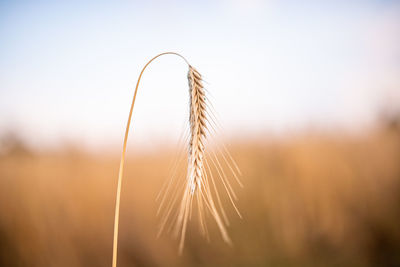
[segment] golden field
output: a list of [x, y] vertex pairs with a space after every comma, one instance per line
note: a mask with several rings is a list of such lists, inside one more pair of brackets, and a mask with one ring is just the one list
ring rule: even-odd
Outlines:
[[[397, 125], [389, 127], [379, 127], [366, 133], [349, 135], [308, 133], [284, 138], [259, 138], [255, 140], [231, 142], [230, 150], [241, 169], [244, 188], [235, 187], [239, 199], [237, 204], [244, 218], [239, 218], [227, 204], [227, 209], [231, 224], [228, 229], [234, 244], [231, 248], [223, 242], [214, 221], [208, 220], [212, 238], [209, 242], [201, 236], [194, 222], [188, 230], [183, 256], [178, 256], [178, 241], [168, 234], [156, 238], [159, 220], [156, 215], [158, 204], [155, 199], [168, 173], [173, 152], [168, 149], [146, 153], [134, 153], [134, 147], [130, 147], [122, 189], [119, 256], [119, 266], [400, 266], [400, 132]], [[0, 157], [0, 266], [111, 266], [112, 239], [115, 193], [119, 162], [119, 155], [115, 153], [94, 154], [71, 147], [55, 151], [40, 152], [27, 150], [22, 145], [10, 146]]]

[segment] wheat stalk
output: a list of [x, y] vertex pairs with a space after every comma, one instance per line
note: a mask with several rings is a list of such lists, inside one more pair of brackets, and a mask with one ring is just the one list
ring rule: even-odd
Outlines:
[[[139, 76], [136, 86], [128, 118], [123, 145], [118, 177], [114, 224], [113, 250], [112, 267], [116, 267], [117, 263], [117, 256], [118, 234], [120, 202], [124, 163], [125, 161], [128, 135], [135, 101], [139, 84], [144, 71], [151, 62], [160, 56], [169, 54], [181, 57], [189, 65], [188, 77], [190, 101], [190, 114], [189, 118], [190, 132], [190, 136], [188, 154], [188, 162], [186, 178], [183, 189], [183, 196], [179, 205], [179, 209], [176, 218], [174, 219], [176, 236], [180, 233], [180, 239], [179, 252], [183, 251], [186, 230], [189, 217], [191, 215], [193, 202], [196, 198], [198, 207], [201, 230], [203, 234], [207, 234], [207, 230], [204, 216], [205, 212], [204, 205], [215, 220], [219, 228], [223, 238], [227, 243], [231, 244], [231, 241], [227, 233], [225, 225], [219, 214], [219, 212], [213, 199], [210, 183], [213, 185], [215, 195], [217, 196], [218, 203], [225, 220], [226, 224], [229, 224], [219, 196], [212, 172], [206, 157], [205, 149], [206, 133], [210, 133], [210, 128], [216, 127], [209, 122], [215, 120], [209, 115], [213, 113], [207, 110], [208, 106], [202, 81], [202, 77], [198, 71], [190, 65], [186, 59], [178, 53], [172, 52], [166, 52], [153, 57], [143, 68]], [[214, 155], [209, 159], [217, 170], [218, 174], [236, 211], [240, 215], [232, 199], [235, 195], [218, 158]], [[240, 182], [237, 177], [240, 173], [234, 161], [224, 147], [226, 153], [231, 162], [222, 154], [225, 162], [228, 166], [240, 184]], [[171, 213], [173, 206], [177, 199], [177, 193], [166, 209], [159, 233], [161, 233]], [[163, 206], [164, 197], [160, 205], [160, 211]], [[233, 168], [232, 164], [236, 168], [236, 172]]]

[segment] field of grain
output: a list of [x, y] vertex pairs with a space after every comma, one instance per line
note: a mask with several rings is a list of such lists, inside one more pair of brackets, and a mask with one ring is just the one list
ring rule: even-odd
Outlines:
[[[156, 215], [158, 204], [155, 199], [168, 174], [173, 151], [166, 149], [157, 152], [135, 153], [133, 146], [129, 149], [122, 191], [119, 251], [119, 266], [400, 266], [400, 135], [397, 127], [379, 127], [362, 134], [352, 135], [306, 133], [284, 138], [260, 138], [249, 141], [231, 142], [231, 151], [243, 173], [244, 189], [236, 187], [239, 208], [244, 218], [239, 220], [232, 208], [227, 208], [231, 224], [228, 229], [234, 244], [231, 248], [223, 242], [214, 221], [209, 219], [210, 242], [201, 236], [195, 223], [188, 228], [186, 243], [182, 256], [178, 255], [178, 241], [166, 234], [156, 238], [159, 220]], [[52, 151], [31, 151], [14, 142], [3, 151], [0, 157], [0, 266], [111, 266], [114, 206], [119, 157], [117, 153], [93, 154], [73, 147]]]

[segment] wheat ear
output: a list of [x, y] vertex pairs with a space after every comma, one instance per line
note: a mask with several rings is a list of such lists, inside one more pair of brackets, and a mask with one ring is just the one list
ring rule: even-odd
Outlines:
[[203, 162], [205, 149], [204, 148], [204, 143], [206, 135], [206, 109], [205, 94], [202, 82], [201, 76], [196, 69], [189, 65], [188, 77], [190, 101], [190, 115], [189, 119], [190, 127], [189, 155], [188, 178], [189, 188], [192, 195], [195, 193], [197, 187], [201, 188], [204, 172], [204, 166]]
[[[216, 186], [211, 172], [207, 173], [206, 168], [207, 164], [205, 150], [206, 134], [210, 132], [208, 126], [207, 98], [206, 98], [201, 75], [195, 68], [189, 65], [188, 77], [190, 101], [190, 115], [189, 119], [190, 129], [190, 135], [188, 157], [188, 164], [186, 180], [187, 186], [185, 186], [178, 213], [175, 229], [175, 234], [180, 233], [180, 237], [179, 252], [181, 253], [184, 247], [185, 235], [188, 221], [191, 215], [194, 199], [196, 199], [199, 212], [200, 227], [203, 234], [207, 235], [206, 223], [204, 217], [205, 211], [202, 209], [206, 206], [216, 222], [219, 228], [223, 238], [227, 243], [231, 244], [226, 228], [220, 216], [213, 199], [209, 181]], [[219, 203], [220, 201], [218, 193], [214, 187]], [[221, 211], [224, 212], [222, 207]]]
[[130, 125], [134, 106], [140, 81], [144, 71], [150, 63], [159, 57], [167, 54], [179, 56], [189, 65], [188, 61], [181, 55], [177, 53], [173, 52], [166, 52], [159, 54], [148, 61], [141, 71], [137, 81], [132, 102], [131, 105], [127, 123], [125, 133], [122, 152], [119, 169], [116, 198], [114, 223], [113, 246], [112, 267], [117, 267], [117, 258], [118, 236], [119, 221], [120, 201], [122, 183], [123, 171], [126, 154], [127, 143]]
[[[119, 172], [117, 188], [115, 214], [114, 227], [113, 254], [112, 267], [116, 267], [117, 263], [117, 255], [118, 233], [120, 202], [122, 178], [126, 152], [127, 141], [131, 119], [138, 88], [143, 72], [150, 63], [157, 58], [163, 55], [169, 54], [176, 55], [185, 60], [189, 67], [188, 76], [190, 103], [190, 113], [189, 117], [190, 133], [188, 156], [188, 163], [185, 183], [183, 183], [183, 195], [175, 218], [173, 218], [175, 225], [175, 235], [180, 234], [180, 239], [179, 252], [183, 250], [187, 224], [192, 212], [192, 206], [195, 198], [197, 202], [201, 231], [204, 235], [208, 235], [204, 216], [205, 212], [205, 207], [210, 212], [217, 224], [224, 240], [230, 245], [231, 241], [227, 233], [226, 228], [213, 199], [213, 194], [210, 185], [212, 185], [222, 214], [227, 224], [228, 222], [217, 190], [212, 172], [206, 158], [205, 149], [206, 134], [211, 132], [209, 128], [216, 127], [209, 122], [214, 120], [209, 114], [205, 93], [202, 81], [202, 77], [198, 71], [190, 65], [186, 59], [179, 54], [172, 52], [166, 52], [158, 55], [151, 59], [143, 68], [139, 76], [136, 86], [128, 118], [125, 134]], [[235, 197], [235, 195], [220, 163], [214, 152], [210, 159], [217, 171], [220, 179], [225, 188], [233, 206], [239, 215], [240, 215], [232, 199], [231, 194]], [[175, 194], [172, 201], [166, 207], [159, 233], [160, 234], [164, 228], [179, 194]], [[237, 179], [237, 175], [231, 165], [237, 166], [228, 153], [230, 163], [222, 153], [224, 161]], [[172, 178], [162, 198], [159, 210], [163, 207], [165, 198], [172, 183]], [[236, 171], [240, 174], [239, 170]]]

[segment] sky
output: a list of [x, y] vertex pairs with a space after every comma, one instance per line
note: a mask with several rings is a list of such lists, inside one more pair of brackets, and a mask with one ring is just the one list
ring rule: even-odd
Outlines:
[[[202, 73], [224, 135], [232, 137], [269, 133], [280, 134], [314, 126], [329, 128], [357, 129], [370, 125], [385, 108], [400, 106], [400, 1], [354, 0], [345, 1], [243, 0], [207, 1], [0, 1], [0, 135], [8, 131], [15, 131], [34, 146], [52, 146], [67, 142], [79, 142], [89, 147], [103, 147], [121, 144], [135, 84], [141, 69], [150, 58], [164, 51], [174, 51], [182, 54]], [[171, 140], [178, 137], [188, 119], [188, 105], [187, 66], [180, 58], [168, 55], [155, 60], [145, 72], [140, 87], [133, 117], [132, 143], [149, 144]]]

